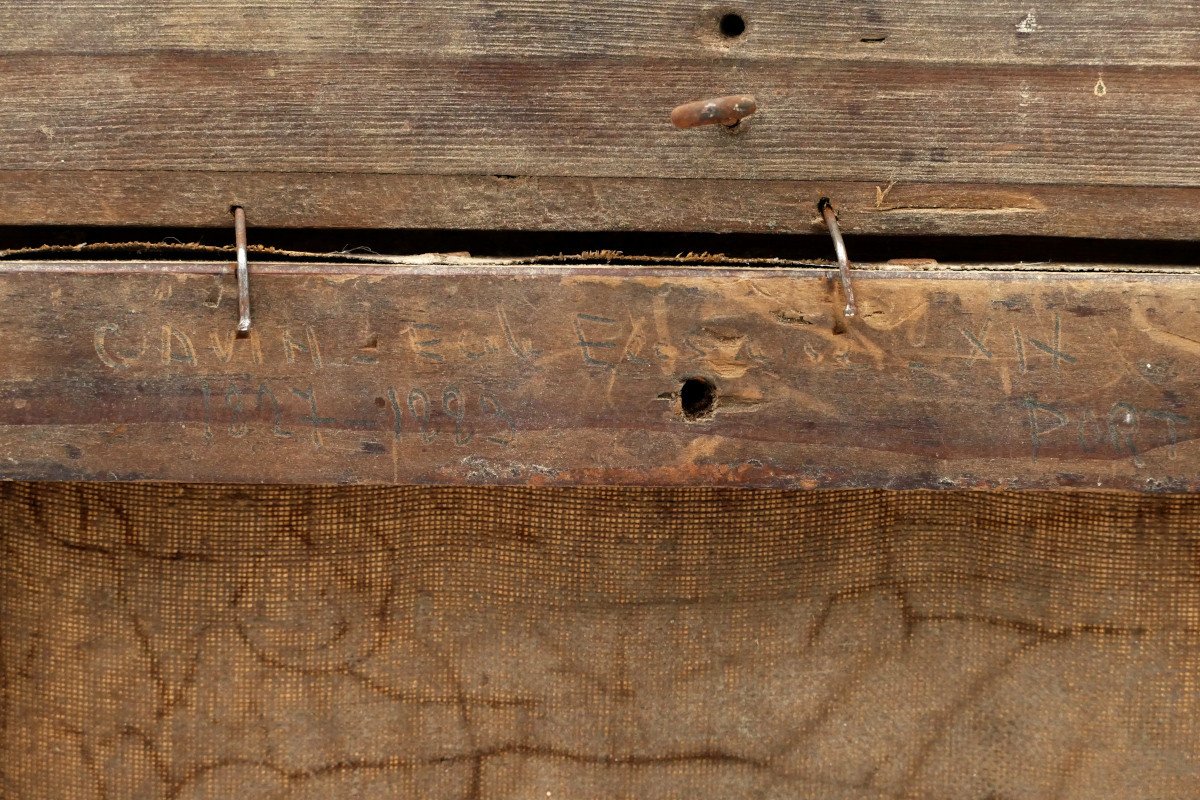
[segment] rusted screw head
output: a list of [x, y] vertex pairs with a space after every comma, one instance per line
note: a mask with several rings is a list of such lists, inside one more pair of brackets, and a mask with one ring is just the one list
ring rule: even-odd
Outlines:
[[692, 102], [680, 105], [671, 112], [671, 121], [676, 128], [687, 129], [710, 124], [734, 125], [757, 111], [757, 103], [755, 97], [747, 95], [736, 95]]

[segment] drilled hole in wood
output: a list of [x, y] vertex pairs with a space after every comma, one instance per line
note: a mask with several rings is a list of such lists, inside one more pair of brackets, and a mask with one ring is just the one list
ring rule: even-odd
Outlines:
[[708, 415], [713, 409], [716, 399], [716, 388], [711, 382], [702, 378], [688, 378], [683, 383], [679, 395], [681, 407], [684, 417], [688, 419], [698, 419]]
[[719, 26], [722, 35], [728, 38], [736, 38], [742, 35], [745, 31], [746, 27], [746, 23], [744, 19], [740, 14], [733, 12], [725, 13], [720, 19]]

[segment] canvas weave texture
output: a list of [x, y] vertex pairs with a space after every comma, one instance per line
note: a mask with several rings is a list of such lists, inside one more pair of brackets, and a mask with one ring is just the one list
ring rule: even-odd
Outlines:
[[1102, 493], [800, 492], [726, 489], [317, 487], [14, 483], [0, 485], [0, 793], [12, 800], [417, 798], [469, 800], [764, 798], [992, 800], [1200, 798], [1200, 496], [1138, 496]]

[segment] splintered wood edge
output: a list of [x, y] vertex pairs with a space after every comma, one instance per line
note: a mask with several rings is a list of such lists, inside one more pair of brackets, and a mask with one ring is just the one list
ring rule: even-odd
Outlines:
[[448, 264], [261, 264], [252, 274], [254, 325], [249, 338], [234, 337], [236, 285], [226, 263], [0, 263], [0, 297], [12, 312], [0, 319], [0, 479], [125, 480], [279, 483], [593, 484], [933, 488], [1082, 488], [1164, 492], [1200, 490], [1200, 275], [1194, 271], [950, 270], [863, 269], [856, 277], [861, 317], [841, 319], [839, 292], [830, 269], [565, 266], [460, 263]]

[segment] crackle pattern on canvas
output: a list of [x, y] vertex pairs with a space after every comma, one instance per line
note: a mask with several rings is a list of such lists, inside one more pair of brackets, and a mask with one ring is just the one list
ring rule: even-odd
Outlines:
[[1182, 798], [1200, 795], [1200, 498], [1081, 494], [790, 492], [689, 489], [354, 488], [8, 484], [0, 488], [0, 793], [7, 798], [648, 798]]

